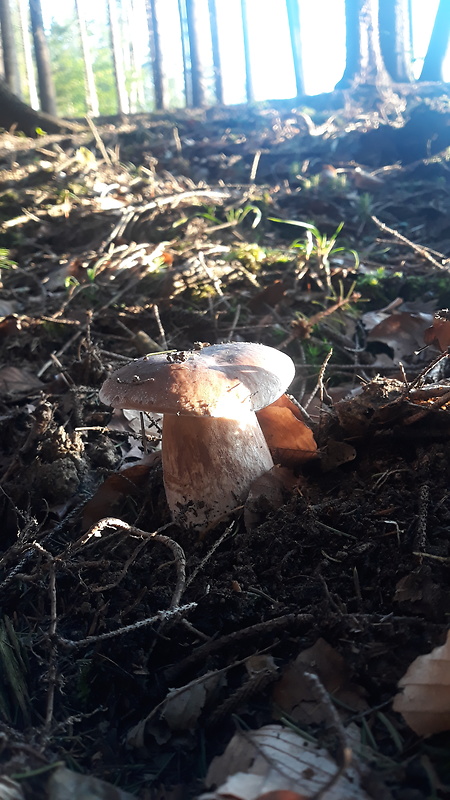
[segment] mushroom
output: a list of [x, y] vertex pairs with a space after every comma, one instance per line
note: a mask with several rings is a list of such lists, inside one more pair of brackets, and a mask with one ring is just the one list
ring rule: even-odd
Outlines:
[[255, 412], [269, 405], [282, 395], [294, 378], [295, 368], [289, 356], [270, 347], [255, 343], [234, 342], [209, 346], [194, 351], [152, 354], [136, 360], [114, 372], [103, 384], [99, 397], [102, 402], [113, 407], [163, 413], [162, 458], [164, 483], [168, 502], [174, 521], [204, 532], [246, 499], [252, 482], [273, 466], [273, 461]]

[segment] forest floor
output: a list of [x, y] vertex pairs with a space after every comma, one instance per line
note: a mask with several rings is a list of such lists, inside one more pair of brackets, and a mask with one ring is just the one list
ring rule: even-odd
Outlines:
[[[450, 610], [450, 372], [446, 354], [450, 338], [445, 314], [435, 321], [435, 312], [450, 305], [450, 115], [447, 98], [405, 102], [394, 95], [365, 113], [352, 102], [333, 112], [293, 108], [293, 103], [147, 116], [69, 136], [45, 136], [33, 141], [7, 132], [0, 136], [0, 474], [0, 742], [1, 798], [185, 798], [194, 796], [256, 798], [273, 790], [278, 800], [305, 797], [417, 800], [450, 795], [450, 733], [419, 737], [392, 706], [398, 683], [415, 658], [444, 643]], [[192, 349], [195, 342], [257, 341], [288, 352], [296, 364], [296, 379], [289, 389], [318, 443], [318, 456], [286, 473], [282, 487], [272, 488], [202, 538], [170, 522], [159, 459], [160, 419], [112, 411], [100, 403], [97, 392], [110, 371], [147, 352]]]

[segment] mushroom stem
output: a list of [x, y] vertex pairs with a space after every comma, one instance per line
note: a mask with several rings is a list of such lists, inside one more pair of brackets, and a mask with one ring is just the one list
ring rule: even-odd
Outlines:
[[163, 420], [162, 458], [165, 489], [168, 503], [175, 522], [205, 532], [221, 518], [246, 500], [252, 481], [273, 467], [273, 461], [266, 441], [254, 412], [243, 413], [239, 421], [213, 417], [196, 417], [165, 414]]

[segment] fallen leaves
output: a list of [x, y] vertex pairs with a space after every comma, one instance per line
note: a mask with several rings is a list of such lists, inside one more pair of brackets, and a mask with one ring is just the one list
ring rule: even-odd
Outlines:
[[233, 800], [258, 800], [269, 793], [284, 793], [288, 792], [288, 798], [309, 798], [326, 789], [326, 800], [368, 800], [368, 796], [361, 786], [359, 772], [352, 766], [341, 774], [338, 766], [325, 749], [313, 745], [293, 731], [277, 725], [267, 725], [257, 730], [235, 734], [223, 754], [212, 761], [205, 782], [208, 787], [214, 785], [218, 787], [215, 791], [202, 795], [200, 800]]
[[279, 464], [284, 467], [295, 467], [317, 456], [317, 446], [312, 431], [302, 419], [301, 412], [298, 406], [285, 394], [273, 403], [257, 412], [257, 417], [275, 463]]
[[403, 691], [395, 696], [393, 706], [394, 710], [400, 713], [413, 731], [420, 736], [428, 736], [450, 729], [450, 632], [448, 632], [446, 642], [441, 646], [434, 649], [428, 654], [420, 656], [414, 660], [403, 677], [399, 681], [398, 685]]

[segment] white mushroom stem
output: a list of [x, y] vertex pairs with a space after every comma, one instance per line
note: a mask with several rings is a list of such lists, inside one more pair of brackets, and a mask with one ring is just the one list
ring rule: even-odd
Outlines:
[[205, 532], [221, 518], [246, 500], [251, 485], [254, 480], [273, 467], [273, 460], [258, 421], [254, 412], [247, 412], [238, 420], [209, 417], [181, 416], [165, 414], [163, 420], [162, 455], [164, 481], [167, 499], [174, 520], [179, 524]]

